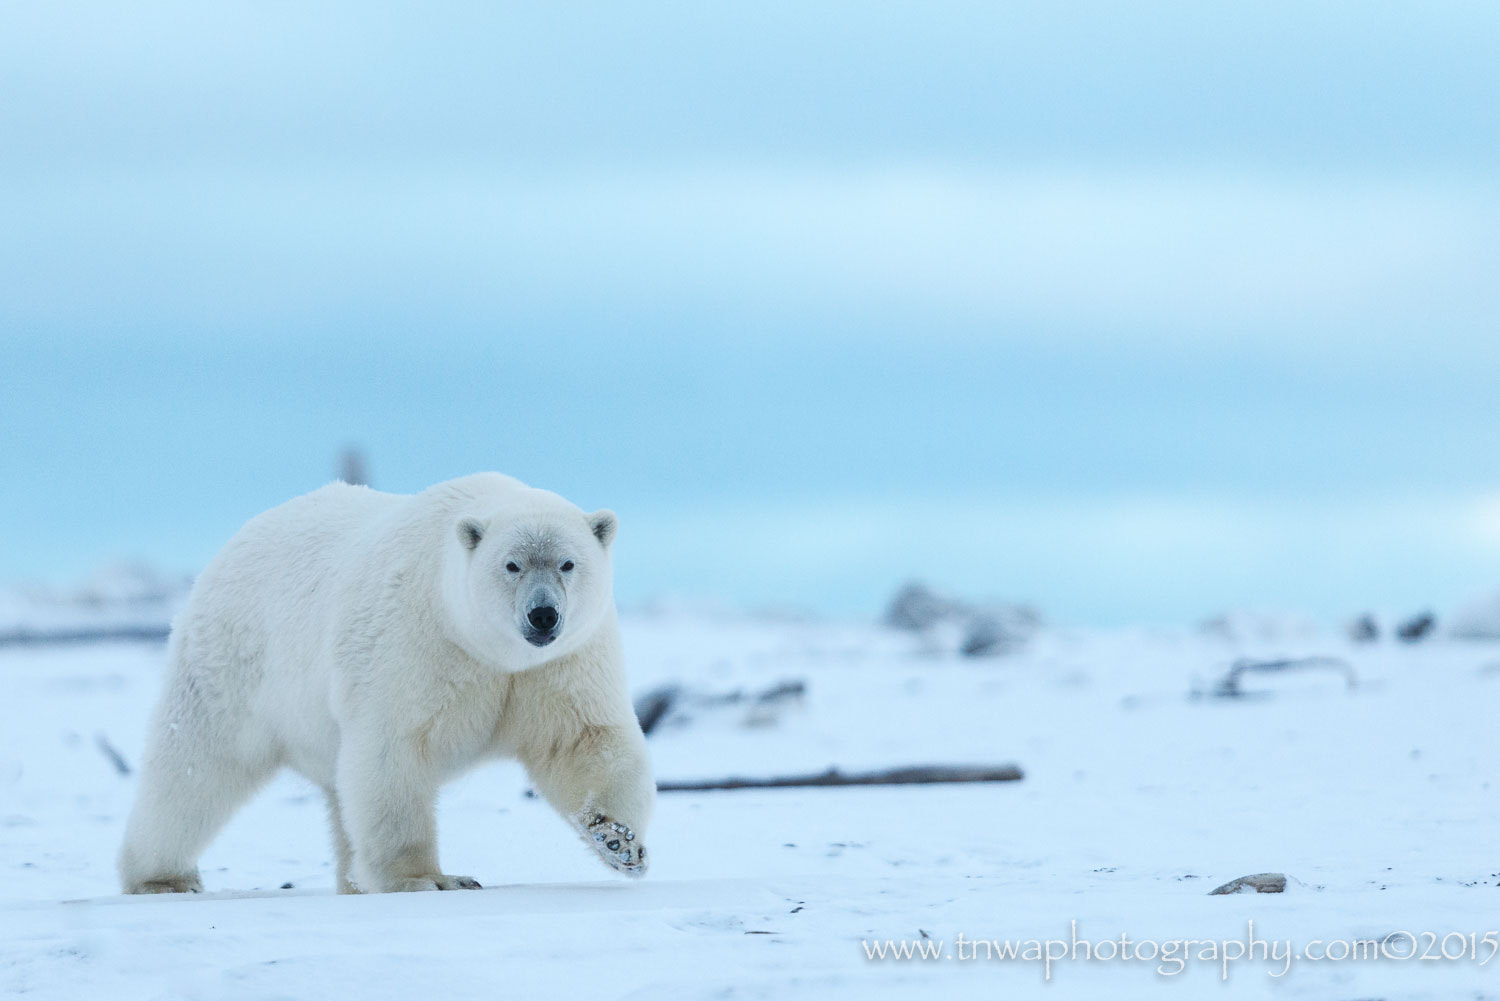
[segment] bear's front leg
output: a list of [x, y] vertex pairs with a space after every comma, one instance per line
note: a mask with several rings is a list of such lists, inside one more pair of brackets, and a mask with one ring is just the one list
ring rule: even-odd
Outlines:
[[573, 827], [608, 866], [631, 877], [645, 875], [648, 859], [642, 838], [654, 808], [655, 788], [643, 735], [632, 717], [627, 725], [584, 726], [569, 739], [543, 742], [522, 749], [521, 758], [538, 790]]
[[471, 877], [442, 874], [437, 859], [435, 808], [439, 781], [413, 741], [382, 735], [347, 740], [339, 752], [337, 794], [344, 826], [352, 846], [354, 883], [364, 892], [405, 892], [431, 890], [480, 889], [480, 884]]

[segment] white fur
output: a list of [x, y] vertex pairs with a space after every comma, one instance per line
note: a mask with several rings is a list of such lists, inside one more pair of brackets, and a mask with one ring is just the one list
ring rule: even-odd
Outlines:
[[[197, 858], [234, 810], [283, 765], [318, 783], [327, 795], [341, 892], [450, 888], [476, 883], [441, 873], [437, 860], [434, 807], [439, 786], [487, 757], [514, 757], [524, 763], [538, 791], [583, 834], [601, 814], [639, 835], [648, 827], [655, 794], [645, 744], [626, 692], [609, 554], [615, 519], [606, 511], [589, 516], [560, 497], [497, 474], [477, 474], [406, 497], [335, 483], [253, 518], [206, 568], [174, 627], [169, 647], [169, 678], [153, 720], [139, 788], [118, 864], [125, 892], [200, 890]], [[538, 648], [524, 638], [528, 594], [555, 595], [561, 618], [557, 640]]]

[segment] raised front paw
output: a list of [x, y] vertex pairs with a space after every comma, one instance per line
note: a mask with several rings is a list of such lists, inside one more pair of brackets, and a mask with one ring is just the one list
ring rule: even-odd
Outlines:
[[440, 874], [432, 874], [413, 877], [397, 878], [390, 881], [380, 888], [382, 892], [414, 892], [438, 890], [481, 889], [481, 884], [472, 877]]
[[632, 877], [642, 877], [647, 871], [646, 849], [631, 828], [614, 820], [602, 812], [588, 811], [583, 818], [583, 834], [586, 842], [592, 845], [606, 865], [615, 870]]

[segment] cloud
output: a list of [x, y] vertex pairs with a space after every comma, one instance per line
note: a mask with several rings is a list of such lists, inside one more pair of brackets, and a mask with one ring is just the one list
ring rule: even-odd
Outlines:
[[1500, 311], [1499, 187], [1443, 176], [1397, 179], [1339, 176], [1288, 178], [1218, 173], [983, 171], [929, 164], [861, 170], [753, 167], [494, 174], [471, 170], [210, 171], [191, 169], [33, 179], [0, 192], [0, 217], [16, 237], [0, 249], [7, 312], [36, 324], [90, 327], [100, 314], [133, 316], [141, 327], [184, 325], [232, 315], [237, 326], [305, 329], [325, 314], [371, 304], [439, 317], [459, 313], [491, 322], [586, 302], [615, 317], [654, 317], [675, 307], [692, 319], [724, 315], [767, 328], [884, 324], [915, 338], [968, 335], [1201, 348], [1250, 341], [1302, 349], [1311, 344], [1368, 352], [1448, 338], [1483, 346]]
[[1476, 498], [1462, 495], [1396, 498], [1263, 499], [1158, 494], [1074, 496], [1052, 498], [921, 496], [814, 504], [631, 512], [619, 559], [621, 595], [632, 601], [664, 593], [714, 595], [769, 605], [796, 605], [847, 613], [875, 613], [899, 581], [913, 576], [964, 595], [1035, 602], [1054, 620], [1069, 623], [1185, 622], [1226, 609], [1286, 609], [1317, 615], [1331, 621], [1366, 609], [1404, 615], [1426, 606], [1443, 613], [1500, 580], [1494, 554], [1500, 539], [1500, 508], [1485, 500], [1485, 521], [1475, 524]]

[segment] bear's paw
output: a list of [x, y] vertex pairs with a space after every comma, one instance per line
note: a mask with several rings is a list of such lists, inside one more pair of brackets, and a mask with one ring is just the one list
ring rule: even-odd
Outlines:
[[441, 874], [433, 874], [414, 877], [400, 878], [390, 881], [388, 885], [381, 888], [386, 892], [418, 892], [438, 890], [442, 891], [464, 889], [482, 889], [481, 884], [472, 877]]
[[631, 828], [598, 811], [587, 810], [582, 819], [582, 833], [586, 843], [591, 845], [605, 864], [616, 871], [632, 877], [644, 876], [647, 869], [646, 848]]

